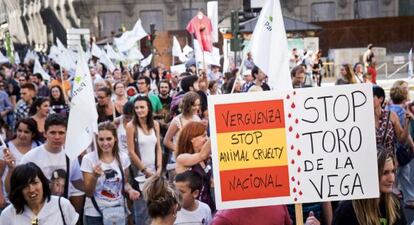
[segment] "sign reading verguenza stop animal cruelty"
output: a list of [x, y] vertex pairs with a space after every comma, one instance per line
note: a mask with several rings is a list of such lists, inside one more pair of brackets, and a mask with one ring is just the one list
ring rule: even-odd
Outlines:
[[209, 96], [209, 111], [216, 206], [220, 209], [285, 204], [369, 198], [375, 198], [379, 196], [372, 86], [365, 85], [349, 85], [321, 88], [296, 89], [285, 93], [269, 92], [257, 92], [227, 95]]

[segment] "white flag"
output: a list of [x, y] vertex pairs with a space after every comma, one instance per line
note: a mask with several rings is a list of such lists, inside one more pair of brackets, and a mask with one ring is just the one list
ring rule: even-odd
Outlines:
[[67, 49], [66, 48], [60, 40], [61, 39], [57, 38], [56, 39], [57, 46], [60, 51]]
[[151, 53], [148, 57], [142, 60], [140, 65], [142, 66], [140, 67], [145, 67], [151, 64], [152, 59], [153, 55]]
[[26, 53], [24, 60], [24, 61], [25, 64], [29, 64], [30, 60], [32, 60], [39, 59], [39, 58], [35, 51], [33, 51], [29, 49]]
[[184, 55], [188, 55], [190, 53], [194, 51], [194, 49], [187, 45], [185, 45], [183, 49], [183, 53]]
[[289, 54], [285, 29], [279, 0], [267, 0], [261, 12], [252, 36], [251, 45], [251, 51], [254, 62], [268, 77], [268, 83], [272, 90], [288, 90], [292, 89], [292, 86], [289, 68]]
[[409, 78], [413, 78], [414, 74], [413, 73], [413, 64], [412, 60], [413, 62], [412, 53], [412, 47], [409, 52], [408, 59], [408, 76]]
[[182, 55], [182, 52], [181, 47], [176, 37], [174, 36], [173, 35], [173, 40], [172, 55], [173, 57], [176, 56], [178, 57]]
[[101, 53], [101, 56], [99, 60], [102, 64], [104, 64], [111, 73], [116, 69], [115, 65], [113, 63], [106, 53], [103, 50]]
[[212, 34], [211, 32], [212, 38], [212, 42], [214, 43], [218, 42], [218, 1], [209, 1], [207, 4], [207, 14], [210, 20], [211, 20], [212, 28]]
[[9, 59], [3, 55], [1, 51], [0, 52], [0, 64], [9, 62]]
[[102, 50], [94, 43], [92, 43], [92, 47], [91, 52], [92, 56], [94, 56], [98, 58], [101, 58], [102, 56]]
[[107, 55], [110, 59], [117, 60], [117, 54], [113, 48], [108, 43], [105, 47]]
[[131, 48], [128, 53], [127, 60], [130, 61], [137, 61], [143, 59], [144, 57], [137, 47], [133, 47], [135, 48]]
[[184, 53], [183, 52], [179, 43], [176, 37], [174, 35], [173, 37], [173, 42], [172, 53], [173, 57], [176, 56], [178, 57], [181, 62], [186, 62], [188, 60]]
[[14, 58], [15, 64], [20, 64], [21, 62], [19, 55], [17, 52], [14, 52]]
[[59, 51], [57, 47], [58, 46], [52, 45], [50, 49], [48, 57], [51, 59], [53, 59], [55, 62], [58, 57]]
[[140, 19], [138, 19], [133, 29], [134, 30], [124, 32], [121, 37], [113, 39], [119, 51], [122, 52], [128, 51], [130, 49], [135, 45], [137, 41], [148, 35], [143, 28]]
[[45, 72], [38, 59], [35, 59], [34, 67], [33, 70], [33, 74], [40, 73], [38, 74], [42, 74], [41, 75], [44, 81], [45, 80], [50, 81], [50, 76], [49, 74]]
[[68, 122], [68, 126], [65, 144], [65, 151], [70, 159], [74, 159], [92, 143], [94, 135], [97, 131], [97, 120], [98, 116], [95, 104], [92, 82], [87, 63], [84, 59], [83, 52], [79, 47], [76, 71], [76, 73], [73, 84], [73, 91], [69, 116]]
[[77, 67], [75, 63], [75, 61], [72, 56], [73, 52], [69, 52], [58, 38], [56, 39], [58, 52], [57, 57], [55, 61], [62, 67], [69, 71], [71, 70], [75, 70]]

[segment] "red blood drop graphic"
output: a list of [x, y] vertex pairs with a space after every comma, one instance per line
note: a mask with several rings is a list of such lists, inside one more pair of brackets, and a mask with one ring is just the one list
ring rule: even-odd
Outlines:
[[295, 203], [297, 200], [296, 196], [294, 199]]
[[296, 93], [296, 91], [294, 91], [293, 94], [294, 96]]
[[299, 193], [299, 195], [302, 195], [303, 194], [301, 190]]
[[294, 145], [291, 145], [291, 150], [295, 149], [294, 148]]
[[291, 161], [291, 164], [294, 164], [295, 162], [295, 160], [293, 158]]
[[297, 190], [295, 189], [297, 188], [293, 188], [293, 191], [295, 194]]
[[297, 132], [296, 137], [296, 139], [299, 139], [300, 136]]
[[300, 185], [300, 181], [297, 181], [297, 184]]
[[288, 116], [288, 118], [291, 118], [291, 113], [289, 113]]
[[294, 176], [291, 177], [292, 182], [296, 181], [295, 180]]
[[287, 94], [286, 99], [290, 99], [290, 96], [288, 95]]
[[291, 125], [289, 128], [289, 132], [292, 132], [293, 128]]
[[294, 103], [292, 103], [291, 106], [291, 108], [295, 108], [296, 107]]
[[299, 149], [297, 152], [298, 157], [299, 156], [301, 155], [301, 151]]
[[298, 124], [299, 120], [297, 119], [295, 119], [295, 123]]
[[301, 168], [299, 166], [297, 171], [298, 171], [299, 174], [301, 172]]

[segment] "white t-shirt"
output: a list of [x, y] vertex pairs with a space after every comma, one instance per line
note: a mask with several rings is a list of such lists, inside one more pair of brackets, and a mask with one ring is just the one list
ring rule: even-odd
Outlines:
[[[51, 198], [49, 202], [46, 201], [44, 205], [40, 211], [36, 216], [26, 205], [22, 214], [17, 214], [15, 209], [13, 205], [9, 205], [0, 215], [0, 224], [9, 225], [30, 225], [33, 219], [38, 218], [41, 225], [64, 225], [59, 206], [59, 197], [55, 196], [51, 196]], [[66, 225], [75, 225], [78, 220], [79, 216], [76, 212], [74, 208], [68, 200], [62, 197], [60, 201], [60, 205], [65, 219]]]
[[[93, 167], [99, 163], [100, 163], [105, 175], [98, 178], [96, 183], [94, 195], [95, 199], [97, 203], [100, 208], [111, 207], [124, 204], [124, 201], [122, 193], [122, 177], [119, 165], [116, 159], [109, 164], [102, 161], [98, 158], [97, 152], [94, 151], [85, 155], [82, 160], [81, 169], [82, 172], [93, 173]], [[90, 216], [100, 216], [99, 212], [95, 209], [90, 198], [86, 198], [84, 209], [85, 215]], [[130, 161], [129, 156], [124, 153], [120, 152], [120, 158], [123, 170], [125, 171], [130, 165]]]
[[174, 225], [190, 225], [188, 224], [195, 225], [207, 225], [211, 224], [212, 218], [211, 211], [208, 205], [204, 203], [197, 200], [195, 201], [199, 204], [197, 209], [193, 211], [189, 211], [183, 208], [182, 207], [180, 211], [178, 211], [176, 219], [174, 223]]
[[[59, 153], [50, 153], [45, 149], [44, 145], [41, 145], [31, 150], [22, 157], [21, 164], [23, 164], [28, 162], [32, 162], [39, 166], [46, 177], [49, 181], [52, 177], [53, 172], [59, 169], [62, 169], [67, 172], [66, 169], [67, 168], [66, 163], [66, 156], [64, 151], [60, 151]], [[80, 173], [79, 163], [77, 159], [70, 161], [70, 165], [69, 180], [72, 181], [81, 180], [82, 178], [81, 171]]]

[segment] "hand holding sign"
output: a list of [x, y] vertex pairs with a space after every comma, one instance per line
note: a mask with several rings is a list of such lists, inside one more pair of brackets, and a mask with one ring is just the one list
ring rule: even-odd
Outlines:
[[371, 85], [354, 85], [331, 88], [299, 89], [283, 93], [265, 92], [231, 95], [209, 96], [209, 110], [211, 130], [213, 167], [217, 207], [221, 209], [271, 205], [278, 204], [314, 202], [378, 197], [378, 186], [376, 166], [376, 148], [372, 89]]

